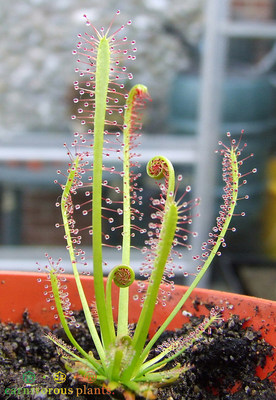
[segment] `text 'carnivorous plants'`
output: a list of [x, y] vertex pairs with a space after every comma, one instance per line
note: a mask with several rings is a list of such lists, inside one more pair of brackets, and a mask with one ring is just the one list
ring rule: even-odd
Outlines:
[[[70, 160], [66, 183], [60, 183], [63, 191], [60, 203], [65, 236], [77, 287], [95, 351], [86, 352], [75, 339], [68, 326], [75, 323], [63, 279], [59, 275], [61, 269], [55, 267], [53, 261], [48, 269], [52, 290], [50, 298], [54, 299], [57, 312], [63, 327], [73, 347], [68, 346], [54, 336], [49, 336], [61, 349], [66, 367], [76, 376], [96, 379], [93, 384], [106, 387], [109, 391], [120, 390], [128, 399], [135, 398], [135, 394], [149, 398], [155, 398], [157, 387], [174, 382], [188, 367], [177, 364], [177, 357], [189, 347], [219, 317], [215, 311], [201, 323], [191, 336], [168, 342], [159, 348], [159, 353], [149, 355], [153, 346], [184, 304], [205, 273], [224, 240], [238, 197], [238, 189], [240, 185], [240, 144], [231, 139], [229, 147], [222, 144], [224, 190], [224, 204], [208, 241], [203, 244], [203, 254], [193, 257], [198, 263], [193, 282], [174, 310], [166, 317], [152, 337], [148, 339], [149, 330], [156, 303], [165, 301], [163, 297], [166, 289], [171, 292], [174, 288], [173, 282], [168, 279], [174, 275], [175, 260], [180, 256], [178, 249], [182, 246], [189, 248], [188, 235], [196, 235], [190, 228], [194, 208], [199, 201], [189, 199], [190, 187], [186, 187], [181, 195], [181, 176], [176, 177], [171, 161], [162, 156], [156, 156], [147, 163], [147, 174], [158, 182], [159, 197], [151, 200], [151, 222], [148, 229], [138, 226], [143, 217], [141, 209], [141, 191], [135, 150], [140, 135], [142, 112], [149, 95], [146, 86], [136, 85], [127, 91], [126, 81], [131, 80], [132, 76], [124, 65], [124, 61], [135, 60], [135, 41], [130, 41], [123, 35], [124, 25], [112, 33], [112, 22], [107, 30], [97, 30], [85, 16], [89, 32], [79, 36], [77, 47], [73, 52], [77, 57], [79, 80], [74, 82], [78, 112], [71, 118], [80, 121], [80, 131], [75, 133], [73, 144], [75, 156], [69, 152]], [[141, 311], [135, 328], [129, 328], [129, 286], [134, 282], [135, 274], [131, 267], [130, 254], [135, 234], [148, 235], [141, 250], [145, 255], [145, 261], [140, 270], [144, 278], [148, 278], [148, 284], [143, 280], [139, 281], [140, 292], [136, 296], [141, 303]], [[88, 304], [78, 271], [78, 265], [85, 264], [83, 251], [80, 247], [84, 228], [91, 235], [95, 300], [95, 305]], [[121, 263], [113, 265], [105, 282], [103, 271], [103, 246], [116, 247], [121, 253]], [[112, 295], [114, 284], [119, 287], [118, 320], [114, 321], [114, 307]], [[78, 227], [77, 214], [87, 218], [86, 227]], [[121, 243], [111, 242], [112, 235], [119, 232]], [[86, 199], [77, 204], [75, 200], [80, 192]], [[118, 161], [113, 167], [109, 161], [114, 153]], [[113, 181], [109, 182], [108, 174], [112, 175]]]

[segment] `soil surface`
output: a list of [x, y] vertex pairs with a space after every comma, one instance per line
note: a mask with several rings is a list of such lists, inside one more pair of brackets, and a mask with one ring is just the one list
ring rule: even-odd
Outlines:
[[[158, 400], [276, 400], [276, 395], [274, 386], [268, 379], [260, 380], [255, 374], [256, 367], [265, 365], [266, 356], [272, 354], [272, 348], [261, 337], [260, 333], [256, 332], [249, 328], [243, 328], [244, 320], [239, 320], [236, 315], [226, 322], [218, 322], [213, 325], [210, 332], [204, 333], [199, 341], [186, 351], [178, 361], [182, 364], [188, 364], [192, 367], [183, 374], [179, 380], [171, 386], [160, 388], [157, 396]], [[0, 324], [0, 399], [16, 400], [21, 399], [39, 400], [46, 399], [75, 400], [84, 400], [88, 399], [109, 400], [113, 398], [123, 398], [121, 394], [115, 394], [111, 397], [106, 388], [97, 388], [77, 380], [65, 370], [55, 345], [45, 337], [45, 332], [49, 332], [49, 329], [31, 321], [25, 312], [22, 324]], [[91, 350], [91, 339], [83, 320], [83, 316], [80, 312], [76, 317], [80, 325], [73, 333], [80, 345], [87, 351]], [[176, 337], [186, 335], [203, 320], [192, 316], [189, 324], [185, 325], [182, 330], [176, 332], [163, 334], [159, 344], [170, 336]], [[52, 333], [67, 342], [62, 328], [58, 327]], [[231, 388], [237, 390], [233, 394]]]

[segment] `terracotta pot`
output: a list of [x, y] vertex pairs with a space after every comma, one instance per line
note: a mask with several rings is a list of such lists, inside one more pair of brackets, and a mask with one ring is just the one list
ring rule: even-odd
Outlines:
[[[261, 332], [266, 341], [276, 348], [276, 302], [247, 296], [217, 291], [202, 289], [195, 289], [190, 297], [169, 327], [169, 329], [180, 328], [184, 323], [188, 321], [188, 317], [183, 315], [183, 311], [191, 312], [195, 315], [209, 315], [209, 311], [204, 305], [212, 303], [220, 307], [224, 307], [223, 317], [225, 320], [232, 314], [237, 314], [241, 318], [250, 318], [244, 325], [251, 326]], [[54, 311], [50, 310], [50, 306], [46, 301], [46, 297], [43, 293], [46, 282], [46, 275], [41, 273], [37, 273], [0, 271], [0, 320], [3, 322], [20, 322], [22, 319], [22, 314], [27, 308], [31, 319], [38, 322], [43, 325], [52, 325], [57, 322], [54, 317]], [[153, 334], [158, 326], [164, 321], [164, 317], [170, 313], [187, 288], [184, 286], [176, 286], [172, 296], [168, 300], [165, 308], [160, 304], [157, 305], [150, 333]], [[81, 306], [74, 279], [72, 275], [63, 275], [66, 279], [70, 300], [72, 304], [72, 309], [79, 310]], [[93, 278], [85, 276], [81, 278], [88, 302], [94, 301], [93, 286]], [[267, 359], [267, 363], [264, 369], [258, 368], [257, 373], [262, 380], [275, 368], [276, 353], [274, 357]], [[130, 307], [131, 312], [130, 323], [136, 322], [141, 309], [138, 301], [132, 300]], [[137, 292], [137, 287], [135, 283], [131, 286], [130, 293], [131, 300]], [[116, 303], [118, 296], [118, 290], [114, 286], [114, 304], [116, 310]], [[276, 375], [275, 373], [269, 378], [276, 383]], [[38, 279], [42, 279], [42, 283], [38, 283]]]

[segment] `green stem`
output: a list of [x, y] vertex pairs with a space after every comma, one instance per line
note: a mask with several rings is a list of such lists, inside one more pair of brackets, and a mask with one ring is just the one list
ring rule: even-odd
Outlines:
[[95, 296], [104, 347], [107, 348], [111, 341], [111, 335], [108, 322], [106, 306], [104, 301], [105, 295], [103, 278], [102, 259], [102, 180], [103, 158], [104, 129], [105, 125], [106, 107], [109, 80], [110, 64], [110, 51], [109, 42], [106, 37], [102, 37], [99, 44], [96, 65], [95, 92], [95, 106], [94, 129], [94, 150], [93, 173], [93, 196], [92, 201], [93, 207], [92, 211], [93, 251], [94, 279]]
[[113, 356], [113, 359], [110, 360], [110, 364], [109, 368], [107, 372], [110, 381], [118, 382], [119, 381], [121, 365], [122, 360], [123, 356], [123, 352], [122, 349], [118, 348], [117, 348]]
[[[114, 281], [114, 284], [120, 288], [126, 288], [130, 286], [133, 282], [135, 278], [135, 274], [131, 267], [127, 265], [118, 265], [112, 269], [108, 276], [106, 288], [106, 302], [108, 315], [108, 319], [110, 326], [110, 330], [112, 334], [113, 343], [115, 338], [114, 323], [112, 308], [112, 281]], [[127, 330], [127, 335], [123, 336], [125, 337], [129, 334]]]
[[[130, 91], [126, 104], [127, 107], [124, 116], [124, 129], [123, 174], [123, 230], [122, 253], [122, 264], [126, 265], [130, 265], [131, 232], [131, 188], [130, 165], [130, 151], [131, 137], [134, 133], [133, 123], [135, 108], [135, 101], [137, 96], [142, 97], [148, 94], [147, 88], [143, 85], [134, 85]], [[118, 321], [117, 336], [119, 337], [128, 335], [128, 324], [129, 302], [129, 288], [120, 288], [119, 298]]]
[[160, 240], [157, 251], [157, 256], [154, 263], [153, 271], [151, 275], [145, 301], [137, 325], [133, 339], [133, 345], [136, 350], [140, 348], [142, 349], [146, 340], [157, 298], [160, 284], [162, 280], [165, 267], [171, 248], [177, 224], [178, 215], [177, 210], [177, 206], [172, 202], [167, 208], [166, 214], [165, 214], [162, 228], [160, 234]]
[[[124, 174], [123, 179], [123, 223], [122, 256], [122, 264], [130, 265], [130, 257], [131, 235], [131, 229], [130, 188], [130, 166], [129, 153], [130, 149], [129, 142], [129, 132], [130, 126], [129, 115], [130, 109], [128, 108], [125, 114], [124, 125], [128, 126], [124, 130], [124, 149], [123, 170]], [[117, 337], [128, 335], [128, 329], [129, 295], [129, 287], [125, 288], [120, 288], [119, 295], [118, 319], [117, 332]]]
[[109, 274], [107, 279], [106, 288], [106, 301], [107, 313], [109, 325], [109, 329], [111, 333], [112, 337], [112, 339], [114, 342], [115, 336], [114, 321], [112, 309], [112, 283], [114, 274], [114, 270], [112, 270]]
[[[169, 161], [162, 157], [162, 164], [161, 167], [166, 169], [167, 189], [168, 187], [166, 202], [164, 208], [164, 215], [159, 239], [156, 251], [156, 257], [154, 263], [153, 270], [150, 279], [145, 300], [135, 331], [132, 343], [133, 347], [135, 350], [135, 354], [131, 363], [124, 373], [124, 379], [130, 379], [133, 371], [136, 367], [136, 363], [139, 358], [146, 341], [154, 310], [159, 290], [167, 260], [169, 256], [174, 238], [175, 232], [177, 227], [178, 215], [178, 210], [173, 197], [173, 192], [175, 179], [173, 167]], [[152, 177], [153, 176], [152, 171], [148, 164], [148, 171]], [[158, 175], [154, 177], [161, 178], [159, 167], [158, 170]], [[161, 158], [158, 157], [159, 161]]]
[[68, 218], [68, 199], [70, 195], [70, 191], [75, 179], [75, 176], [77, 172], [79, 161], [78, 157], [74, 163], [71, 169], [65, 186], [63, 192], [61, 202], [61, 209], [64, 226], [65, 236], [67, 241], [67, 245], [75, 279], [78, 291], [81, 301], [88, 327], [95, 345], [95, 346], [102, 361], [105, 359], [105, 354], [98, 334], [87, 302], [81, 282], [76, 264], [76, 260], [74, 250]]

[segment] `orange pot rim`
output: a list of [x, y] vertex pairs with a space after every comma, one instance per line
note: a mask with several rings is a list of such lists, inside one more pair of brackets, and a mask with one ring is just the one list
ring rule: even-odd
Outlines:
[[[210, 303], [223, 309], [223, 319], [227, 320], [231, 315], [236, 314], [241, 318], [246, 320], [244, 326], [250, 326], [255, 330], [260, 331], [267, 342], [273, 346], [275, 353], [276, 345], [276, 301], [203, 288], [196, 288], [168, 328], [170, 330], [181, 328], [189, 319], [189, 315], [209, 315]], [[58, 322], [54, 317], [55, 312], [50, 309], [50, 305], [44, 300], [49, 296], [45, 287], [50, 283], [46, 281], [47, 274], [34, 272], [0, 271], [0, 322], [21, 322], [23, 312], [28, 309], [31, 320], [50, 326]], [[150, 332], [150, 336], [154, 333], [181, 298], [187, 289], [186, 286], [175, 285], [175, 289], [168, 298], [166, 304], [166, 314], [161, 302], [157, 303]], [[73, 274], [61, 274], [66, 280], [72, 310], [81, 310], [81, 305], [78, 295]], [[141, 310], [139, 301], [134, 301], [133, 297], [137, 292], [137, 280], [130, 287], [130, 323], [136, 323]], [[89, 305], [94, 301], [93, 288], [93, 276], [80, 276]], [[258, 368], [256, 373], [263, 380], [275, 367], [275, 355], [268, 359], [264, 369]], [[115, 321], [117, 316], [118, 288], [114, 286], [113, 300]], [[276, 373], [269, 378], [276, 383]], [[39, 285], [38, 280], [43, 280]]]

